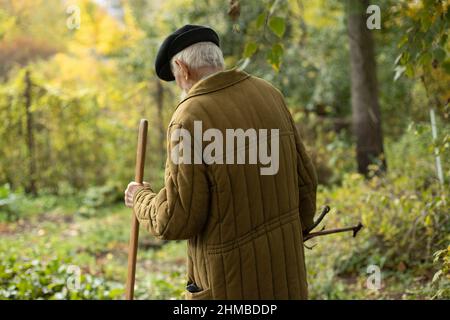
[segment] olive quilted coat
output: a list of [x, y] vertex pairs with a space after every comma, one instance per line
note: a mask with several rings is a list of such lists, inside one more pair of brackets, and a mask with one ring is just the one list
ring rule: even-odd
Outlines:
[[[303, 248], [302, 231], [312, 225], [315, 210], [317, 179], [315, 171], [297, 132], [281, 93], [266, 81], [237, 70], [233, 69], [217, 73], [200, 81], [190, 90], [188, 95], [178, 106], [171, 120], [168, 131], [168, 158], [165, 171], [165, 187], [156, 194], [150, 187], [140, 187], [134, 196], [134, 209], [139, 222], [155, 237], [169, 240], [188, 239], [188, 284], [195, 284], [200, 290], [196, 292], [186, 292], [186, 299], [307, 299], [307, 283]], [[218, 128], [225, 136], [225, 129], [279, 129], [279, 172], [274, 175], [260, 175], [260, 164], [187, 164], [174, 164], [170, 157], [173, 144], [170, 140], [173, 129], [186, 128], [194, 138], [194, 124], [197, 119], [202, 121], [204, 131], [209, 128]]]

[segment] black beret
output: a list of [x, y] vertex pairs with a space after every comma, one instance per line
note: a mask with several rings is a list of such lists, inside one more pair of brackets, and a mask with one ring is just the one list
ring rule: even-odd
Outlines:
[[159, 78], [166, 81], [172, 81], [176, 79], [171, 71], [170, 62], [174, 55], [193, 44], [200, 42], [213, 42], [220, 48], [219, 37], [215, 31], [209, 27], [198, 25], [185, 25], [168, 36], [164, 41], [158, 51], [155, 63], [156, 72]]

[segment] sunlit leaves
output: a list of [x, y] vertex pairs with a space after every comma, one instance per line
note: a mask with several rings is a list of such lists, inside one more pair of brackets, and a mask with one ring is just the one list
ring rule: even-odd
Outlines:
[[81, 25], [74, 35], [74, 41], [70, 42], [72, 50], [84, 51], [87, 48], [94, 49], [97, 54], [106, 55], [115, 54], [127, 44], [126, 39], [126, 33], [123, 26], [105, 10], [88, 1], [80, 1], [81, 19]]
[[16, 17], [10, 15], [5, 11], [1, 9], [0, 10], [0, 40], [2, 40], [4, 36], [5, 36], [7, 31], [10, 32], [15, 27], [16, 21]]
[[256, 26], [259, 30], [266, 22], [267, 14], [267, 12], [263, 11], [265, 12], [263, 12], [257, 17], [256, 22]]
[[282, 38], [286, 30], [286, 23], [284, 18], [278, 17], [274, 16], [276, 17], [271, 17], [269, 20], [268, 25], [270, 29], [274, 34], [280, 38]]
[[265, 57], [268, 64], [277, 72], [281, 69], [280, 68], [284, 52], [282, 43], [287, 31], [287, 20], [286, 16], [287, 3], [283, 3], [280, 1], [271, 1], [265, 6], [261, 6], [263, 10], [257, 16], [251, 23], [252, 29], [252, 33], [244, 47], [243, 55], [245, 67], [251, 62], [249, 58], [260, 52], [262, 57]]
[[[448, 44], [448, 24], [449, 10], [445, 7], [443, 2], [437, 1], [417, 1], [416, 5], [408, 5], [408, 15], [402, 17], [405, 34], [400, 41], [398, 47], [403, 51], [402, 58], [396, 62], [406, 67], [406, 70], [413, 69], [421, 70], [421, 72], [429, 73], [431, 69], [435, 69], [443, 65], [447, 56]], [[415, 72], [406, 72], [407, 75], [414, 76]]]
[[249, 58], [255, 54], [258, 48], [258, 44], [254, 42], [250, 42], [246, 44], [244, 51], [244, 56], [245, 58]]
[[442, 111], [445, 118], [448, 115], [447, 102], [450, 98], [448, 92], [448, 88], [450, 84], [450, 63], [447, 53], [450, 47], [448, 41], [450, 11], [448, 4], [444, 1], [437, 1], [424, 0], [412, 2], [401, 2], [397, 5], [402, 9], [406, 9], [407, 15], [401, 9], [397, 19], [400, 23], [400, 28], [404, 29], [404, 34], [399, 42], [398, 47], [402, 52], [396, 60], [394, 80], [398, 80], [403, 73], [410, 78], [420, 79], [426, 91], [432, 105]]
[[267, 59], [270, 64], [273, 68], [274, 70], [279, 71], [282, 57], [284, 52], [282, 45], [277, 43], [273, 45], [271, 50], [269, 51], [267, 55]]

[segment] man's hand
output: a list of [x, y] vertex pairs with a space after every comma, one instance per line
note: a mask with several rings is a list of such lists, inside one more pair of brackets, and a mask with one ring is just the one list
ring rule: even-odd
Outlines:
[[149, 188], [150, 184], [146, 182], [145, 182], [142, 184], [135, 182], [130, 182], [127, 187], [124, 193], [125, 195], [124, 199], [126, 207], [132, 208], [133, 206], [133, 199], [134, 195], [138, 188], [144, 186], [148, 186]]

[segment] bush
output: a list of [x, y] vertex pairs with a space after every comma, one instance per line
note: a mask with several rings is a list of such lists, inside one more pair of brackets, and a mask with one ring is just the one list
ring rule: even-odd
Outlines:
[[0, 222], [14, 222], [18, 220], [32, 216], [36, 216], [41, 213], [49, 211], [67, 200], [67, 198], [59, 198], [55, 195], [47, 194], [43, 194], [38, 197], [30, 197], [20, 191], [12, 191], [7, 183], [6, 185], [0, 186]]
[[[344, 174], [340, 185], [321, 186], [318, 193], [318, 206], [329, 204], [333, 210], [325, 220], [328, 228], [352, 225], [360, 221], [365, 226], [355, 240], [349, 235], [336, 235], [315, 240], [318, 245], [312, 250], [306, 250], [309, 278], [311, 285], [311, 298], [327, 299], [338, 298], [393, 298], [437, 298], [449, 298], [449, 281], [448, 248], [450, 229], [450, 223], [448, 199], [448, 188], [441, 185], [435, 176], [433, 148], [430, 149], [431, 137], [429, 130], [409, 130], [398, 141], [386, 143], [386, 151], [388, 162], [388, 172], [383, 176], [366, 179], [358, 174]], [[370, 265], [377, 265], [381, 269], [383, 287], [377, 292], [368, 290], [365, 284], [368, 276], [366, 268]], [[441, 159], [448, 158], [448, 149], [442, 148]]]
[[111, 205], [123, 199], [123, 190], [117, 185], [110, 184], [108, 185], [91, 187], [85, 192], [80, 209], [79, 208], [78, 213], [84, 216], [91, 216], [95, 213], [97, 209]]
[[0, 186], [0, 222], [3, 221], [11, 222], [18, 219], [18, 203], [19, 195], [12, 192], [10, 188], [9, 184], [4, 184], [6, 185]]
[[434, 258], [435, 256], [434, 262], [439, 266], [439, 270], [434, 274], [432, 281], [432, 294], [433, 292], [432, 298], [435, 299], [435, 298], [440, 299], [450, 298], [450, 245], [446, 249], [440, 250], [434, 253]]

